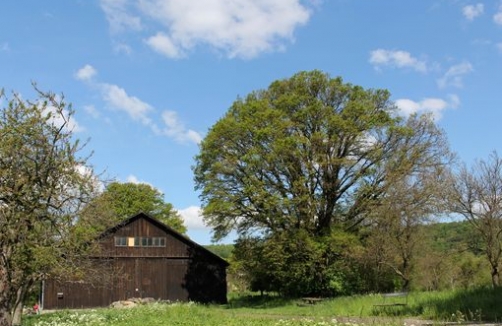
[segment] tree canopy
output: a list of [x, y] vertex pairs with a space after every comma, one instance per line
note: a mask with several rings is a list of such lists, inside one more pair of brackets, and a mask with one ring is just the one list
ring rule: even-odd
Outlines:
[[15, 309], [19, 318], [23, 301], [29, 288], [48, 273], [56, 270], [68, 272], [83, 249], [81, 245], [85, 240], [77, 237], [72, 233], [74, 217], [81, 207], [93, 197], [96, 185], [95, 178], [85, 158], [78, 155], [83, 146], [74, 137], [71, 128], [73, 124], [71, 107], [66, 104], [63, 97], [38, 91], [38, 98], [34, 101], [24, 100], [15, 94], [10, 99], [1, 92], [0, 101], [3, 105], [0, 110], [0, 286], [0, 325], [4, 326], [12, 324], [12, 313]]
[[256, 288], [266, 284], [267, 289], [293, 295], [349, 293], [348, 289], [359, 286], [357, 267], [350, 261], [361, 252], [360, 230], [369, 228], [375, 219], [376, 208], [387, 206], [386, 210], [378, 209], [383, 219], [393, 217], [396, 225], [406, 222], [402, 218], [414, 218], [420, 211], [404, 215], [392, 213], [390, 204], [394, 199], [405, 198], [408, 202], [416, 197], [428, 205], [422, 212], [429, 214], [434, 209], [429, 193], [417, 188], [413, 196], [403, 194], [412, 186], [441, 175], [444, 167], [451, 159], [446, 137], [429, 115], [413, 115], [407, 118], [399, 116], [387, 90], [367, 89], [344, 82], [340, 77], [334, 78], [320, 71], [309, 71], [296, 74], [290, 78], [273, 82], [267, 89], [255, 91], [243, 98], [236, 100], [225, 115], [210, 130], [201, 144], [194, 168], [195, 180], [203, 205], [203, 215], [208, 225], [214, 229], [214, 239], [219, 239], [235, 228], [239, 235], [236, 256], [253, 275], [249, 278]]
[[150, 185], [142, 183], [127, 183], [111, 182], [99, 196], [84, 209], [81, 216], [85, 224], [99, 232], [108, 227], [113, 226], [121, 221], [134, 215], [140, 212], [146, 213], [157, 219], [181, 233], [185, 234], [186, 228], [182, 218], [172, 205], [164, 200], [164, 195], [157, 189]]
[[367, 89], [344, 82], [319, 71], [299, 72], [289, 79], [275, 81], [266, 89], [253, 92], [244, 98], [236, 100], [225, 115], [212, 127], [203, 141], [194, 167], [196, 187], [200, 190], [205, 220], [215, 231], [215, 238], [224, 237], [232, 228], [243, 234], [255, 231], [273, 232], [302, 228], [315, 235], [327, 234], [335, 225], [351, 230], [363, 221], [368, 211], [386, 192], [393, 183], [418, 171], [442, 165], [449, 148], [443, 134], [429, 116], [412, 116], [406, 120], [397, 115], [388, 90]]

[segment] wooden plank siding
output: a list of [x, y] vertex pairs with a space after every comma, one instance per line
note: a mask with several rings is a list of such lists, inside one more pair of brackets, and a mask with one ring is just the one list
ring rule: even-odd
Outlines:
[[[174, 234], [166, 231], [144, 219], [137, 219], [123, 227], [116, 230], [116, 232], [109, 234], [99, 240], [102, 249], [101, 256], [106, 257], [156, 257], [179, 258], [187, 257], [190, 245], [179, 240], [184, 236]], [[126, 246], [120, 247], [115, 246], [115, 237], [166, 237], [166, 247], [130, 247]]]
[[[150, 297], [158, 300], [226, 303], [226, 270], [227, 262], [180, 234], [145, 214], [139, 214], [108, 230], [97, 239], [102, 249], [100, 254], [89, 258], [95, 267], [87, 276], [77, 280], [45, 280], [43, 290], [43, 309], [84, 308], [106, 306], [115, 301], [136, 297]], [[115, 246], [115, 237], [165, 237], [165, 247]]]

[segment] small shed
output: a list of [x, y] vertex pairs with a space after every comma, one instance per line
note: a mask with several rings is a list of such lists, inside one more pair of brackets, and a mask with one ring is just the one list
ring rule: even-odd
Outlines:
[[107, 306], [116, 301], [132, 298], [153, 298], [157, 300], [227, 303], [226, 269], [229, 265], [226, 261], [163, 223], [144, 213], [140, 213], [125, 220], [119, 224], [107, 230], [96, 240], [101, 249], [99, 254], [88, 259], [91, 267], [86, 268], [86, 275], [76, 278], [61, 280], [46, 279], [43, 284], [42, 305], [44, 309], [85, 308]]

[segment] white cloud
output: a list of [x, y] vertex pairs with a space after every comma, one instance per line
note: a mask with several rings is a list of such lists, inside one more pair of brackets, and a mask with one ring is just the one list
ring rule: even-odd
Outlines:
[[94, 67], [88, 64], [85, 65], [85, 66], [81, 68], [75, 73], [75, 77], [77, 80], [84, 81], [88, 81], [92, 79], [97, 73], [97, 72]]
[[127, 30], [134, 30], [138, 31], [142, 29], [141, 18], [130, 13], [129, 0], [100, 0], [100, 5], [106, 16], [112, 33], [116, 33], [121, 32]]
[[462, 12], [465, 18], [471, 21], [473, 20], [482, 14], [483, 14], [484, 10], [484, 6], [482, 3], [478, 3], [474, 5], [469, 5], [465, 6], [462, 8]]
[[437, 122], [442, 116], [442, 112], [447, 109], [453, 109], [457, 108], [460, 104], [460, 100], [457, 95], [450, 94], [447, 100], [442, 99], [438, 98], [426, 98], [418, 102], [408, 99], [399, 99], [394, 102], [403, 116], [408, 116], [415, 113], [419, 114], [426, 113], [432, 113], [433, 117]]
[[197, 144], [198, 144], [202, 141], [202, 137], [201, 134], [193, 130], [189, 129], [186, 132], [186, 136], [187, 140], [188, 140]]
[[137, 177], [133, 175], [129, 175], [126, 179], [126, 182], [136, 184], [140, 184], [145, 182], [140, 182], [138, 178]]
[[149, 38], [144, 42], [148, 45], [154, 50], [159, 53], [171, 58], [180, 58], [184, 55], [179, 47], [175, 45], [171, 38], [167, 35], [159, 31], [156, 35]]
[[403, 116], [408, 116], [415, 113], [419, 112], [419, 111], [421, 107], [420, 103], [413, 101], [409, 99], [399, 99], [395, 101], [396, 106], [399, 108], [401, 114], [405, 115]]
[[[60, 112], [53, 105], [49, 105], [45, 107], [44, 114], [51, 114], [50, 120], [53, 125], [59, 128], [65, 125], [64, 129], [69, 132], [77, 133], [85, 130], [76, 120], [73, 115], [70, 117], [68, 110], [64, 109]], [[60, 99], [55, 99], [58, 100]]]
[[425, 61], [416, 58], [412, 56], [409, 52], [403, 51], [397, 50], [399, 51], [380, 49], [378, 49], [371, 52], [369, 61], [376, 69], [380, 69], [382, 66], [386, 66], [400, 68], [410, 68], [417, 71], [422, 73], [427, 72], [427, 65]]
[[147, 30], [157, 30], [153, 34], [144, 37], [146, 43], [154, 50], [170, 58], [177, 58], [199, 46], [208, 46], [229, 57], [252, 58], [264, 52], [283, 50], [286, 44], [294, 41], [293, 35], [296, 28], [307, 23], [312, 12], [298, 0], [203, 0], [191, 1], [169, 0], [135, 0], [127, 2], [123, 0], [101, 0], [101, 5], [109, 22], [112, 31], [122, 31], [127, 29], [135, 31], [141, 31], [144, 23], [152, 23]]
[[124, 89], [116, 85], [103, 83], [100, 87], [102, 91], [104, 100], [115, 109], [126, 112], [133, 120], [139, 121], [144, 125], [149, 127], [155, 133], [159, 135], [163, 135], [182, 143], [190, 142], [198, 144], [202, 139], [200, 134], [190, 129], [186, 129], [184, 125], [179, 120], [175, 111], [164, 111], [161, 116], [164, 127], [160, 127], [151, 119], [150, 114], [155, 110], [148, 103], [144, 102], [137, 97], [128, 95]]
[[68, 131], [73, 132], [81, 132], [85, 130], [77, 121], [74, 117], [68, 118], [68, 112], [67, 110], [63, 110], [62, 114], [64, 115], [62, 116], [58, 113], [56, 111], [53, 107], [48, 107], [47, 109], [47, 113], [51, 111], [51, 121], [55, 126], [60, 127], [64, 124], [66, 123], [65, 129]]
[[92, 180], [93, 185], [96, 192], [101, 193], [104, 191], [105, 187], [104, 183], [103, 183], [97, 175], [95, 175], [93, 168], [90, 166], [83, 165], [79, 165], [76, 167], [78, 172], [79, 173], [85, 177], [90, 177]]
[[148, 103], [144, 102], [137, 97], [128, 95], [126, 91], [122, 88], [116, 85], [104, 83], [99, 84], [103, 95], [103, 99], [112, 107], [118, 110], [125, 112], [134, 120], [139, 121], [143, 124], [149, 126], [152, 122], [148, 115], [153, 109]]
[[152, 185], [152, 184], [145, 181], [143, 181], [139, 179], [134, 175], [129, 175], [128, 177], [127, 175], [126, 181], [127, 183], [140, 184], [144, 184], [148, 185], [153, 188], [158, 190], [157, 188]]
[[[83, 81], [93, 81], [92, 85], [100, 90], [103, 100], [113, 109], [124, 112], [132, 119], [139, 122], [148, 127], [156, 134], [166, 136], [175, 140], [181, 143], [191, 142], [197, 144], [201, 142], [202, 137], [198, 132], [186, 128], [182, 122], [178, 119], [176, 112], [166, 110], [161, 115], [162, 128], [154, 122], [152, 116], [156, 110], [151, 105], [134, 96], [129, 95], [125, 90], [117, 85], [106, 83], [99, 83], [92, 80], [93, 76], [98, 73], [91, 65], [86, 65], [76, 73], [76, 79]], [[94, 106], [84, 106], [85, 111], [95, 118], [100, 117], [99, 113]], [[75, 121], [74, 131], [77, 131], [78, 127]]]
[[83, 107], [86, 112], [92, 117], [96, 119], [98, 119], [100, 116], [100, 112], [92, 105], [87, 105]]
[[127, 55], [129, 55], [133, 52], [131, 47], [127, 44], [125, 43], [119, 42], [115, 44], [113, 48], [116, 53], [123, 53]]
[[468, 61], [450, 67], [446, 73], [442, 77], [437, 80], [437, 83], [440, 88], [444, 88], [450, 86], [459, 88], [463, 87], [463, 76], [473, 71], [473, 67]]
[[450, 94], [448, 95], [449, 103], [450, 107], [454, 109], [455, 109], [459, 107], [461, 103], [460, 98], [455, 94]]
[[188, 229], [205, 230], [209, 229], [205, 224], [203, 220], [201, 208], [196, 206], [191, 206], [184, 209], [178, 210], [179, 213], [183, 219], [185, 225]]
[[499, 25], [502, 25], [502, 11], [497, 13], [496, 13], [493, 18], [495, 23]]
[[67, 126], [66, 124], [66, 129], [74, 133], [82, 132], [86, 129], [80, 125], [73, 116], [69, 118], [68, 113], [65, 109], [63, 112], [64, 118], [60, 115], [55, 116], [53, 119], [54, 124], [57, 125], [62, 125], [66, 120]]
[[502, 4], [500, 7], [499, 5], [499, 9], [498, 11], [493, 17], [494, 22], [499, 25], [502, 25]]
[[160, 132], [164, 134], [181, 142], [189, 141], [197, 144], [201, 142], [202, 138], [200, 134], [190, 129], [186, 129], [184, 125], [180, 122], [177, 116], [177, 113], [173, 111], [164, 111], [162, 114], [162, 119], [164, 123], [164, 128]]

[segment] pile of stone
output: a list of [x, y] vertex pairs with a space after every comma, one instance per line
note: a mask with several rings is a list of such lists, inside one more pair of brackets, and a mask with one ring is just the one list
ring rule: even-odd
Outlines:
[[145, 297], [147, 298], [130, 298], [126, 300], [117, 301], [112, 303], [110, 306], [111, 308], [115, 308], [119, 309], [124, 308], [132, 308], [137, 306], [152, 303], [157, 301], [155, 299], [150, 297]]

